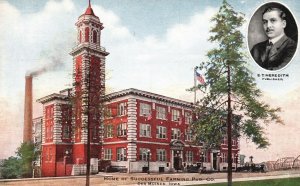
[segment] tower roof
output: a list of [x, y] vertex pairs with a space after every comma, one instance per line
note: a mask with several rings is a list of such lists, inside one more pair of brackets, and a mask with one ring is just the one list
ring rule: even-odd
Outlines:
[[[79, 21], [82, 21], [82, 19], [86, 19], [90, 20], [93, 19], [99, 21], [100, 21], [99, 17], [95, 15], [94, 11], [93, 10], [91, 5], [90, 0], [88, 2], [88, 7], [87, 7], [85, 12], [81, 15], [79, 17]], [[94, 19], [95, 18], [97, 19]]]
[[85, 15], [91, 15], [95, 16], [95, 15], [91, 6], [90, 0], [89, 0], [89, 4], [84, 14]]

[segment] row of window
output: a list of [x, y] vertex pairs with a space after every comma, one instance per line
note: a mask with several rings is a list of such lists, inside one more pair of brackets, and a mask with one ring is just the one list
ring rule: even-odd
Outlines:
[[[140, 128], [139, 135], [141, 137], [151, 137], [151, 125], [149, 124], [140, 124]], [[167, 139], [167, 128], [163, 126], [157, 126], [156, 129], [156, 138], [161, 139]], [[114, 137], [114, 126], [111, 124], [107, 124], [109, 125], [105, 125], [104, 130], [104, 137], [106, 138], [110, 138]], [[126, 136], [127, 132], [127, 125], [126, 123], [122, 123], [118, 125], [117, 126], [117, 136]], [[181, 139], [182, 135], [181, 130], [177, 128], [172, 128], [171, 131], [171, 139]], [[192, 134], [191, 130], [185, 130], [185, 140], [191, 141], [192, 139]]]
[[[220, 158], [220, 162], [223, 163], [227, 163], [228, 162], [228, 158], [227, 153], [221, 153], [220, 156], [221, 154]], [[235, 154], [232, 154], [232, 162], [234, 162], [234, 164], [237, 160]]]
[[[227, 145], [228, 143], [227, 137], [223, 137], [222, 142], [223, 145]], [[232, 139], [232, 144], [233, 146], [237, 145], [237, 140], [236, 139]]]
[[[71, 126], [69, 125], [63, 125], [62, 128], [62, 139], [71, 139]], [[45, 136], [46, 140], [50, 140], [53, 139], [53, 125], [49, 125], [51, 126], [46, 126], [45, 129]], [[99, 136], [98, 132], [99, 132], [98, 126], [94, 126], [92, 130], [92, 133], [91, 134], [93, 139], [97, 139]], [[125, 130], [125, 134], [126, 136], [126, 132]], [[78, 128], [79, 130], [81, 129], [79, 128]], [[79, 131], [76, 132], [79, 133]]]
[[[151, 115], [151, 105], [146, 103], [140, 103], [140, 116], [147, 116]], [[161, 119], [166, 120], [167, 113], [167, 109], [165, 107], [157, 106], [156, 107], [156, 117], [157, 119]], [[180, 111], [175, 109], [172, 109], [171, 112], [171, 120], [174, 121], [178, 121], [181, 123], [182, 123], [181, 119], [183, 118], [180, 115]], [[185, 123], [190, 124], [192, 121], [192, 116], [190, 112], [185, 112]]]
[[[139, 150], [139, 154], [138, 156], [140, 161], [148, 161], [151, 156], [150, 149], [146, 148], [140, 148]], [[117, 148], [117, 161], [127, 161], [127, 153], [126, 148]], [[156, 161], [167, 161], [166, 149], [156, 149]], [[194, 158], [194, 154], [193, 151], [186, 151], [185, 154], [185, 161], [188, 162], [193, 162]], [[107, 160], [112, 160], [112, 149], [110, 148], [106, 148], [108, 149], [104, 149], [104, 159]], [[220, 159], [220, 163], [227, 163], [227, 153], [221, 153]], [[208, 162], [208, 159], [206, 153], [205, 153], [200, 157], [203, 158], [203, 162]], [[235, 156], [233, 153], [232, 157], [232, 161], [235, 162]]]
[[[139, 151], [139, 156], [138, 156], [140, 161], [148, 161], [152, 154], [150, 153], [150, 149], [146, 148], [140, 148]], [[126, 148], [117, 148], [117, 161], [127, 161], [127, 152]], [[156, 149], [156, 161], [167, 161], [167, 154], [165, 149]], [[111, 148], [107, 148], [105, 149], [104, 150], [104, 159], [107, 160], [112, 160], [112, 150]], [[192, 162], [194, 158], [194, 155], [192, 151], [186, 151], [185, 156], [185, 161], [190, 162]]]
[[[147, 117], [151, 115], [151, 104], [144, 103], [140, 103], [140, 116], [147, 116]], [[165, 107], [157, 106], [156, 107], [156, 118], [159, 119], [166, 120], [167, 116], [167, 110]], [[177, 121], [181, 123], [183, 122], [182, 119], [182, 117], [180, 115], [180, 111], [172, 108], [171, 113], [172, 118], [171, 116], [172, 121]], [[126, 109], [126, 103], [122, 102], [124, 103], [119, 103], [117, 107], [117, 116], [123, 116], [127, 114]], [[185, 122], [186, 124], [190, 124], [192, 121], [192, 116], [190, 112], [185, 112], [184, 116], [185, 118]], [[112, 112], [112, 108], [107, 108], [106, 110], [106, 114], [108, 117], [112, 117], [113, 116]]]
[[[89, 38], [90, 34], [89, 35], [90, 31], [90, 29], [91, 28], [87, 27], [85, 29], [84, 37], [85, 35], [84, 40], [84, 42], [89, 42]], [[98, 34], [96, 30], [94, 30], [93, 29], [91, 38], [93, 43], [97, 43]], [[79, 41], [80, 43], [83, 42], [82, 36], [82, 32], [80, 29], [79, 34]]]

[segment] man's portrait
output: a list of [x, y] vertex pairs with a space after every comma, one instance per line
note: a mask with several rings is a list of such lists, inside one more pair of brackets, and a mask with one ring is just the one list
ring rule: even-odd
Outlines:
[[[258, 65], [267, 70], [279, 70], [286, 66], [290, 62], [294, 55], [296, 51], [297, 47], [297, 32], [298, 34], [297, 26], [293, 17], [289, 10], [283, 6], [277, 3], [268, 3], [258, 9], [252, 18], [249, 25], [248, 34], [248, 42], [250, 51], [253, 58]], [[261, 33], [257, 34], [259, 30]]]

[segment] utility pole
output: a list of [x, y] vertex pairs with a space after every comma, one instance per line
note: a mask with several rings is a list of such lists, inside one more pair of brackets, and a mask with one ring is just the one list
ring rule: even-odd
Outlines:
[[228, 173], [227, 177], [228, 181], [228, 186], [232, 186], [232, 118], [231, 101], [231, 78], [229, 61], [227, 61], [227, 71], [228, 95], [228, 101], [227, 101], [228, 106], [227, 111], [228, 109], [227, 122], [227, 126], [228, 150]]

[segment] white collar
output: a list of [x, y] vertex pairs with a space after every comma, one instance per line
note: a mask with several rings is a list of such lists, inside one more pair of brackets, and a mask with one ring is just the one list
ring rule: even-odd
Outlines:
[[269, 39], [269, 42], [272, 42], [274, 44], [282, 38], [285, 34], [284, 31], [282, 34], [272, 39]]

